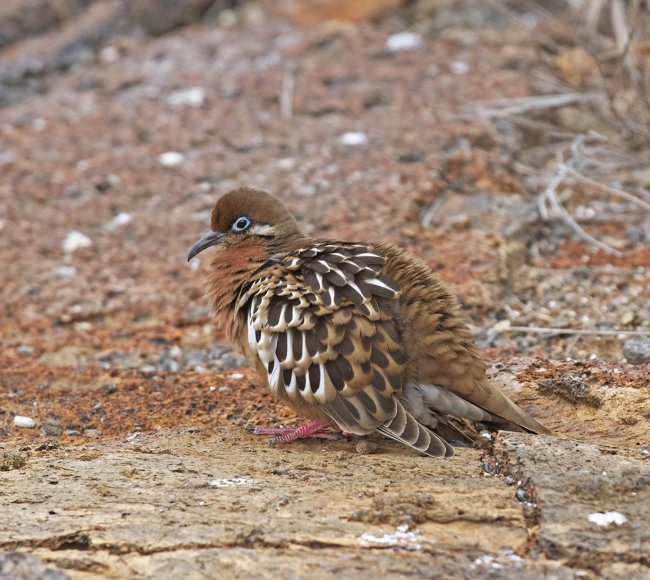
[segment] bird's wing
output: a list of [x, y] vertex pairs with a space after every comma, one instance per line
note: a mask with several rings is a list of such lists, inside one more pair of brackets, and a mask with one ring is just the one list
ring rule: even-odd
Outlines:
[[451, 455], [451, 446], [417, 422], [404, 408], [396, 396], [402, 388], [406, 359], [396, 315], [399, 285], [381, 272], [385, 262], [384, 254], [366, 245], [322, 242], [293, 252], [263, 272], [240, 298], [240, 305], [248, 305], [248, 346], [257, 353], [266, 371], [269, 384], [277, 398], [292, 401], [297, 406], [316, 405], [346, 431], [363, 435], [378, 430], [385, 435], [431, 455]]
[[405, 296], [410, 299], [400, 301], [400, 318], [408, 329], [409, 335], [404, 338], [410, 346], [409, 355], [411, 363], [417, 370], [417, 377], [413, 386], [421, 392], [424, 402], [438, 413], [452, 415], [478, 421], [488, 421], [510, 429], [519, 427], [537, 433], [550, 433], [547, 429], [508, 398], [494, 382], [490, 381], [486, 375], [486, 366], [479, 356], [471, 333], [460, 314], [455, 300], [444, 288], [426, 264], [396, 246], [386, 243], [373, 244], [386, 256], [386, 265], [382, 271], [398, 282]]

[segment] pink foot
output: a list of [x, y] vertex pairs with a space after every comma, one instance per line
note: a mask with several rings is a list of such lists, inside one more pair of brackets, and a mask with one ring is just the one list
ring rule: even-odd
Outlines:
[[257, 435], [274, 435], [268, 442], [270, 445], [292, 441], [303, 438], [316, 438], [330, 440], [335, 440], [339, 438], [338, 434], [331, 432], [331, 428], [329, 423], [321, 420], [317, 420], [298, 426], [284, 426], [268, 428], [255, 428], [253, 433]]

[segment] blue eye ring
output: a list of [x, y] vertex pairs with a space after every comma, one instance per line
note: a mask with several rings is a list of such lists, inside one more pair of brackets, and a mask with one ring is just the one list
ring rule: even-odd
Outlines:
[[231, 230], [234, 232], [239, 233], [246, 231], [252, 224], [252, 220], [245, 216], [241, 216], [234, 220], [231, 226]]

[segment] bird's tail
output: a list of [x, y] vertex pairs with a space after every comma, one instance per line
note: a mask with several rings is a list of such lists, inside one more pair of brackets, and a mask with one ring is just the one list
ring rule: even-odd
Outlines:
[[502, 430], [521, 431], [525, 431], [538, 434], [552, 434], [552, 431], [546, 427], [512, 401], [497, 388], [490, 400], [490, 408], [488, 410], [493, 417], [493, 424]]
[[405, 410], [401, 403], [397, 401], [397, 411], [394, 418], [377, 428], [377, 431], [385, 436], [408, 446], [427, 455], [437, 457], [447, 457], [453, 455], [453, 448], [443, 439], [419, 423], [409, 412]]

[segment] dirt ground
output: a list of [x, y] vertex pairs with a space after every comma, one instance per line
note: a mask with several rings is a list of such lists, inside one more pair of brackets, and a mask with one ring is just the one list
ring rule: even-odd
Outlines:
[[[180, 13], [151, 2], [21, 1], [0, 7], [0, 255], [3, 265], [0, 302], [0, 577], [370, 578], [375, 577], [522, 578], [647, 578], [650, 574], [650, 364], [626, 364], [623, 342], [650, 333], [650, 217], [625, 207], [614, 218], [593, 220], [589, 231], [620, 250], [620, 257], [591, 247], [560, 221], [540, 221], [534, 194], [513, 168], [522, 137], [474, 115], [474, 102], [529, 95], [530, 36], [485, 4], [440, 2], [437, 9], [417, 13], [418, 2], [350, 23], [317, 23], [320, 14], [284, 1], [217, 10], [217, 3], [193, 1]], [[208, 257], [185, 263], [188, 248], [208, 226], [210, 210], [219, 194], [243, 184], [264, 187], [285, 201], [308, 232], [320, 237], [393, 240], [426, 260], [459, 299], [494, 375], [511, 397], [554, 431], [554, 438], [501, 432], [481, 449], [460, 449], [448, 460], [426, 459], [382, 439], [267, 445], [247, 427], [296, 421], [291, 412], [276, 403], [215, 326], [202, 295]], [[389, 38], [408, 29], [420, 35], [412, 50], [390, 50]], [[516, 330], [522, 327], [566, 328], [585, 333], [549, 334]], [[33, 429], [16, 427], [16, 415], [34, 419]]]

